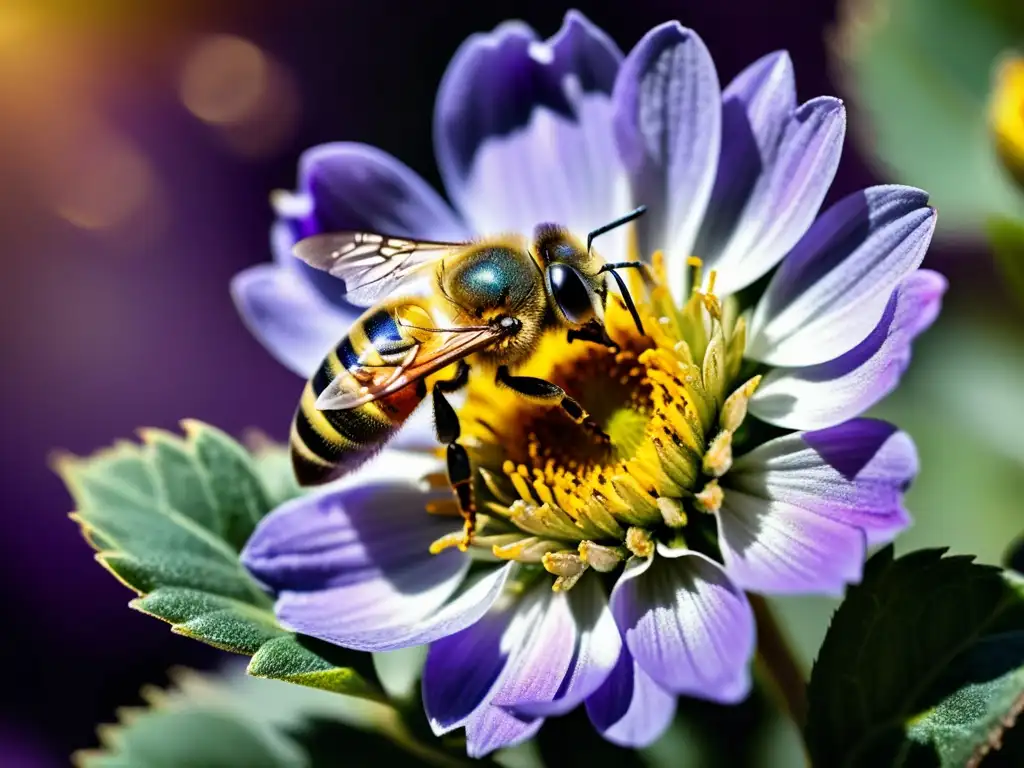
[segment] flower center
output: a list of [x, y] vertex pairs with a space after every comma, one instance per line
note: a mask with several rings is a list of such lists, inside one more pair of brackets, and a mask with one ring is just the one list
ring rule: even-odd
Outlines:
[[537, 467], [564, 466], [583, 476], [597, 468], [605, 467], [633, 456], [641, 441], [651, 412], [651, 385], [638, 361], [636, 352], [615, 350], [594, 344], [577, 343], [572, 345], [555, 344], [551, 346], [569, 355], [553, 367], [548, 379], [573, 395], [589, 413], [591, 422], [599, 427], [608, 438], [604, 439], [591, 428], [575, 423], [560, 411], [553, 413], [550, 407], [534, 407], [527, 410], [521, 432], [525, 437], [525, 454], [517, 453], [513, 444], [509, 453], [509, 460]]
[[[745, 335], [743, 320], [732, 322], [723, 316], [723, 306], [712, 293], [695, 290], [683, 308], [675, 306], [661, 278], [660, 260], [655, 258], [653, 287], [638, 285], [633, 293], [647, 334], [641, 337], [622, 301], [614, 296], [606, 307], [605, 328], [614, 346], [582, 341], [568, 342], [564, 329], [547, 335], [518, 374], [541, 377], [563, 388], [586, 409], [590, 417], [580, 425], [555, 406], [533, 403], [481, 376], [471, 379], [466, 400], [459, 413], [465, 444], [477, 470], [478, 529], [471, 546], [500, 558], [540, 564], [556, 576], [555, 589], [569, 589], [588, 567], [602, 572], [616, 568], [629, 554], [649, 556], [658, 537], [677, 542], [695, 514], [717, 511], [722, 501], [717, 479], [731, 464], [731, 438], [746, 413], [746, 402], [758, 383], [755, 378], [729, 395], [731, 384], [739, 372]], [[458, 539], [450, 537], [435, 544], [438, 551]], [[700, 287], [699, 264], [693, 283]]]

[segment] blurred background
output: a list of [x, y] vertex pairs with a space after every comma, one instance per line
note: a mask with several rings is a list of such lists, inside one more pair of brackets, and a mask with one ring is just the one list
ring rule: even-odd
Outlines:
[[[270, 191], [294, 186], [297, 156], [312, 144], [341, 139], [378, 144], [439, 186], [430, 133], [434, 92], [451, 54], [465, 37], [511, 17], [524, 18], [544, 36], [556, 32], [567, 6], [543, 0], [472, 2], [257, 0], [206, 2], [180, 0], [4, 0], [0, 5], [0, 321], [4, 361], [0, 528], [0, 659], [0, 765], [66, 765], [69, 752], [96, 744], [95, 724], [112, 720], [116, 706], [137, 702], [142, 684], [166, 682], [170, 665], [212, 668], [224, 655], [169, 632], [167, 626], [126, 608], [131, 594], [100, 568], [67, 515], [72, 501], [46, 462], [55, 448], [85, 454], [150, 425], [174, 429], [185, 416], [208, 421], [239, 437], [252, 426], [283, 440], [302, 382], [272, 360], [242, 326], [227, 295], [229, 278], [246, 266], [269, 259]], [[1022, 305], [984, 238], [993, 216], [1020, 216], [1024, 205], [992, 151], [984, 117], [996, 52], [1024, 39], [1021, 7], [984, 0], [898, 0], [865, 2], [633, 0], [574, 4], [628, 50], [650, 26], [675, 17], [698, 31], [712, 52], [724, 84], [750, 61], [772, 50], [787, 48], [794, 59], [800, 100], [832, 93], [847, 98], [852, 123], [842, 164], [826, 204], [865, 185], [891, 179], [928, 188], [939, 209], [939, 235], [926, 263], [951, 279], [945, 314], [921, 341], [901, 390], [877, 410], [910, 431], [920, 446], [923, 471], [909, 499], [917, 524], [897, 545], [900, 550], [942, 545], [996, 563], [1024, 527], [1019, 497], [1024, 486]], [[809, 666], [834, 603], [792, 599], [779, 604], [802, 658]], [[787, 765], [794, 735], [776, 729], [760, 749], [766, 765]], [[718, 723], [725, 730], [751, 714], [744, 709]]]

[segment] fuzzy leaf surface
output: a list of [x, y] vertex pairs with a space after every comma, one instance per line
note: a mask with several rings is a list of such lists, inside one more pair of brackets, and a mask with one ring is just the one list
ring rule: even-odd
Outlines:
[[283, 451], [265, 446], [253, 456], [222, 431], [196, 421], [185, 421], [183, 438], [166, 431], [144, 430], [142, 444], [123, 442], [87, 458], [65, 457], [58, 460], [57, 470], [69, 488], [78, 510], [73, 514], [101, 564], [138, 595], [131, 607], [171, 623], [172, 631], [229, 651], [252, 656], [248, 673], [342, 693], [372, 698], [381, 695], [352, 665], [373, 674], [368, 656], [345, 651], [287, 631], [275, 621], [272, 601], [239, 562], [239, 553], [258, 522], [278, 504], [299, 492], [285, 471]]
[[867, 564], [862, 584], [852, 587], [834, 615], [813, 670], [808, 692], [809, 710], [806, 739], [814, 765], [857, 766], [961, 766], [1004, 736], [1024, 695], [1024, 593], [1020, 579], [991, 566], [977, 564], [968, 556], [944, 556], [944, 550], [920, 550], [895, 559], [891, 545], [875, 554]]

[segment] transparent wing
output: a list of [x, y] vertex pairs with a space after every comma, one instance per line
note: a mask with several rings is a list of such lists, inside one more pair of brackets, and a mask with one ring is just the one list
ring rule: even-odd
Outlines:
[[463, 243], [416, 241], [363, 232], [337, 232], [317, 235], [301, 240], [293, 248], [294, 255], [311, 266], [325, 271], [343, 281], [345, 299], [354, 305], [368, 307], [374, 305], [401, 284], [453, 251], [463, 247]]
[[504, 335], [501, 330], [490, 326], [469, 326], [456, 328], [416, 329], [423, 338], [405, 354], [400, 362], [393, 364], [358, 366], [341, 374], [330, 382], [317, 399], [316, 406], [319, 410], [347, 410], [387, 396], [449, 366], [466, 357], [491, 345]]

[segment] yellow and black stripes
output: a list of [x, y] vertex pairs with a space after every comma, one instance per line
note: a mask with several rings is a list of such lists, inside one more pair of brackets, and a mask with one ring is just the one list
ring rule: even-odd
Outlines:
[[318, 485], [334, 479], [356, 468], [379, 451], [400, 427], [425, 396], [426, 388], [422, 381], [381, 398], [347, 410], [319, 410], [316, 406], [318, 397], [337, 378], [348, 388], [358, 390], [375, 369], [384, 370], [396, 364], [416, 342], [403, 334], [403, 330], [387, 308], [377, 308], [370, 311], [355, 323], [349, 333], [325, 358], [303, 392], [293, 423], [290, 439], [292, 460], [297, 479], [301, 485]]

